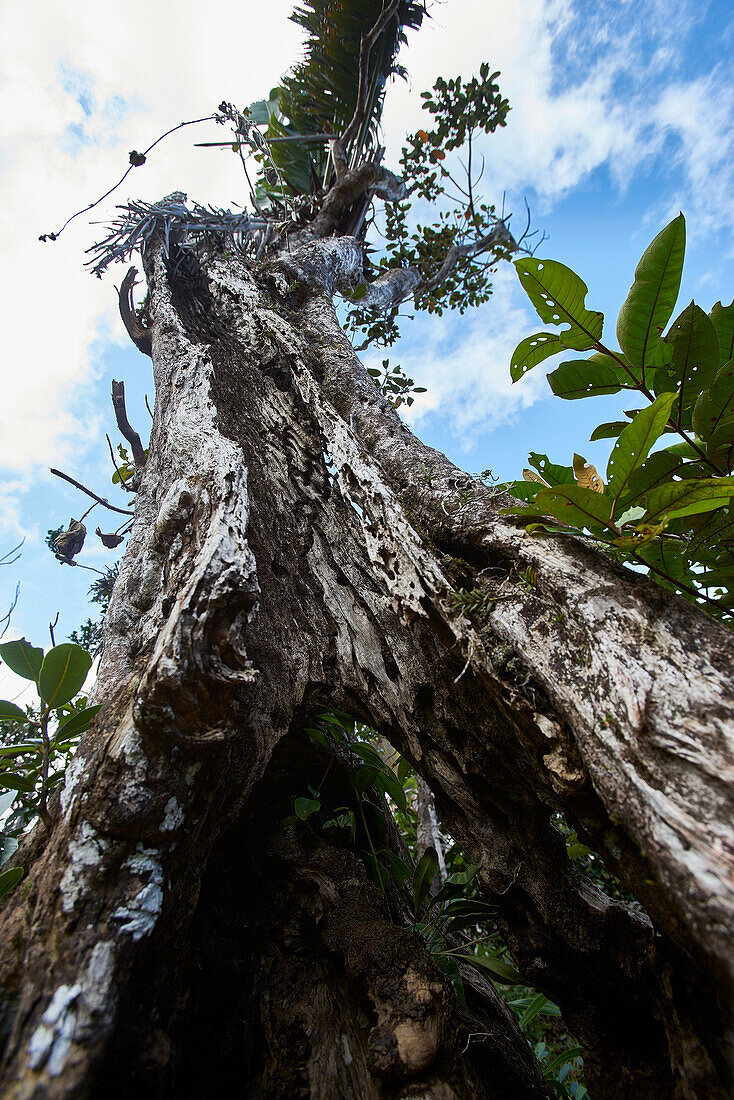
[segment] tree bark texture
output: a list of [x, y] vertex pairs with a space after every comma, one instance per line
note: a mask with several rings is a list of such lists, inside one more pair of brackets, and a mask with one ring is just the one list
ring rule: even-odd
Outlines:
[[[156, 386], [154, 425], [130, 540], [110, 606], [97, 697], [105, 705], [69, 770], [50, 835], [39, 825], [15, 857], [29, 872], [2, 912], [3, 1095], [17, 1100], [120, 1096], [385, 1097], [545, 1097], [549, 1094], [518, 1028], [490, 984], [469, 978], [465, 1010], [392, 899], [368, 881], [359, 858], [330, 834], [284, 821], [324, 762], [299, 731], [315, 708], [333, 704], [373, 725], [413, 764], [434, 795], [441, 820], [478, 864], [485, 897], [500, 906], [501, 926], [522, 973], [555, 1000], [581, 1043], [592, 1097], [724, 1098], [730, 1078], [732, 875], [732, 686], [729, 633], [692, 607], [601, 556], [582, 540], [533, 538], [497, 512], [507, 502], [415, 439], [371, 381], [339, 327], [328, 293], [349, 269], [350, 245], [331, 269], [321, 251], [296, 301], [281, 272], [254, 271], [229, 254], [170, 272], [159, 251], [148, 257], [150, 335]], [[642, 904], [629, 905], [603, 895], [570, 861], [550, 814], [559, 809]], [[467, 619], [454, 596], [459, 588], [487, 592], [483, 614]], [[335, 768], [334, 800], [348, 784]]]

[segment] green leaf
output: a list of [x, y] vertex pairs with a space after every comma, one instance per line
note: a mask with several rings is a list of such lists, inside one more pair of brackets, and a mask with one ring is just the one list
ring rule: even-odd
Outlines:
[[562, 484], [575, 484], [575, 479], [572, 467], [562, 466], [550, 462], [546, 455], [534, 452], [530, 452], [528, 460], [530, 464], [544, 479], [551, 486]]
[[310, 799], [303, 797], [299, 797], [294, 800], [294, 812], [297, 817], [302, 820], [307, 820], [309, 816], [316, 812], [320, 809], [322, 803], [317, 799]]
[[669, 366], [656, 372], [654, 384], [656, 393], [678, 391], [677, 411], [673, 418], [680, 425], [687, 428], [690, 424], [690, 412], [702, 390], [711, 384], [719, 366], [719, 346], [716, 331], [709, 317], [692, 301], [682, 312], [672, 325], [666, 339], [672, 345], [673, 353]]
[[734, 494], [734, 477], [724, 477], [667, 483], [652, 490], [646, 496], [647, 513], [644, 518], [645, 523], [655, 522], [665, 515], [670, 519], [677, 517], [696, 514], [727, 505]]
[[6, 896], [19, 883], [23, 876], [25, 870], [21, 867], [15, 867], [0, 873], [0, 898]]
[[656, 440], [662, 435], [669, 418], [670, 409], [677, 395], [671, 393], [666, 393], [659, 396], [652, 405], [640, 411], [633, 420], [621, 433], [612, 451], [607, 468], [607, 491], [615, 502], [624, 492], [627, 487], [631, 473], [643, 464]]
[[719, 300], [712, 308], [709, 315], [717, 333], [719, 344], [719, 365], [723, 366], [734, 357], [734, 300], [725, 308]]
[[457, 956], [462, 960], [479, 968], [489, 971], [494, 980], [499, 981], [504, 984], [524, 984], [524, 980], [517, 970], [513, 967], [495, 958], [484, 956], [475, 956], [466, 954]]
[[0, 720], [18, 721], [27, 722], [27, 717], [24, 711], [14, 703], [6, 700], [0, 700]]
[[722, 423], [734, 417], [734, 359], [731, 359], [717, 372], [709, 388], [702, 391], [695, 404], [692, 416], [692, 425], [699, 438], [707, 441]]
[[636, 268], [634, 282], [618, 317], [617, 334], [620, 345], [630, 363], [643, 369], [653, 365], [653, 357], [662, 338], [662, 332], [670, 318], [679, 292], [685, 249], [685, 220], [681, 214], [656, 236], [643, 255]]
[[30, 645], [25, 638], [18, 640], [0, 644], [0, 656], [10, 669], [18, 675], [28, 680], [37, 681], [43, 660], [43, 650]]
[[728, 419], [719, 424], [706, 443], [706, 454], [708, 459], [717, 466], [730, 471], [734, 466], [734, 419]]
[[349, 774], [350, 783], [355, 791], [359, 796], [363, 795], [365, 791], [372, 787], [378, 774], [378, 770], [375, 766], [365, 764], [352, 769]]
[[610, 438], [616, 438], [627, 425], [627, 421], [604, 422], [594, 430], [590, 437], [590, 441], [595, 441]]
[[438, 862], [436, 851], [430, 846], [419, 861], [415, 869], [413, 877], [413, 888], [414, 910], [417, 916], [429, 892], [437, 868]]
[[53, 744], [58, 745], [84, 732], [88, 729], [92, 719], [101, 710], [101, 703], [79, 711], [73, 715], [62, 725], [60, 725], [53, 739]]
[[543, 1066], [543, 1073], [546, 1078], [551, 1077], [555, 1075], [556, 1071], [563, 1067], [566, 1063], [582, 1056], [583, 1052], [581, 1047], [577, 1046], [573, 1046], [565, 1049], [558, 1054], [549, 1062]]
[[388, 769], [379, 773], [375, 781], [375, 786], [384, 793], [388, 795], [402, 812], [403, 814], [407, 814], [407, 801], [405, 792], [402, 786], [393, 772]]
[[390, 873], [388, 868], [374, 855], [370, 852], [363, 852], [362, 856], [365, 862], [368, 875], [369, 878], [384, 890], [389, 882]]
[[42, 746], [38, 744], [26, 743], [17, 745], [0, 747], [0, 758], [9, 757], [14, 757], [32, 752], [38, 754], [42, 754]]
[[80, 646], [73, 643], [63, 643], [52, 648], [44, 657], [39, 676], [39, 692], [44, 702], [51, 708], [56, 708], [68, 702], [81, 690], [92, 663], [90, 654]]
[[565, 348], [581, 351], [591, 349], [601, 337], [603, 325], [603, 314], [586, 308], [585, 303], [588, 287], [571, 269], [558, 262], [530, 257], [515, 262], [520, 281], [544, 323], [566, 324], [570, 326], [558, 335]]
[[526, 338], [517, 346], [512, 356], [510, 370], [511, 378], [513, 382], [517, 381], [534, 366], [553, 355], [567, 350], [557, 334], [545, 332], [540, 332]]
[[21, 793], [31, 793], [34, 788], [34, 783], [28, 778], [16, 775], [8, 771], [0, 771], [0, 789], [8, 789], [17, 791]]
[[388, 861], [394, 880], [401, 886], [411, 876], [411, 869], [405, 862], [387, 849], [384, 854]]
[[544, 515], [550, 515], [571, 525], [591, 527], [607, 526], [611, 513], [611, 499], [606, 495], [575, 484], [571, 485], [559, 485], [553, 488], [542, 488], [536, 498], [536, 509]]
[[[671, 482], [675, 472], [680, 470], [682, 463], [680, 457], [672, 454], [667, 450], [661, 450], [649, 455], [646, 462], [639, 468], [633, 471], [629, 478], [627, 500], [636, 500], [651, 489], [664, 482]], [[636, 509], [639, 514], [634, 518], [641, 518], [645, 510]], [[622, 522], [623, 516], [619, 516], [618, 523]]]
[[541, 993], [536, 995], [525, 1010], [519, 1020], [519, 1027], [523, 1029], [538, 1015], [551, 1003], [547, 997]]
[[548, 375], [548, 382], [554, 394], [565, 399], [573, 400], [591, 396], [618, 393], [623, 387], [610, 363], [614, 362], [607, 356], [598, 354], [587, 360], [576, 360], [566, 361]]

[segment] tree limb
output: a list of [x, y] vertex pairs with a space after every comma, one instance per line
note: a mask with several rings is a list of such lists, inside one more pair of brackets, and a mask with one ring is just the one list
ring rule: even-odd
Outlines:
[[124, 509], [111, 505], [106, 499], [99, 496], [79, 482], [70, 476], [54, 468], [50, 468], [50, 472], [54, 475], [68, 482], [81, 491], [110, 510], [117, 513], [131, 516], [135, 514], [133, 510]]
[[146, 462], [146, 455], [140, 437], [130, 424], [127, 417], [125, 402], [124, 382], [112, 380], [112, 401], [118, 427], [121, 433], [131, 446], [135, 465], [137, 471], [142, 470]]
[[147, 328], [141, 325], [135, 309], [133, 298], [133, 290], [137, 273], [137, 268], [131, 266], [124, 278], [118, 292], [120, 314], [126, 329], [135, 346], [144, 354], [151, 356], [152, 352], [151, 336]]

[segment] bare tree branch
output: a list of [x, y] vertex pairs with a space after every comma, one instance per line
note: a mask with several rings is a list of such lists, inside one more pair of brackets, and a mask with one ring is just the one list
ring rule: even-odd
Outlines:
[[50, 468], [50, 472], [54, 475], [66, 481], [111, 511], [121, 514], [133, 516], [135, 514], [133, 510], [124, 509], [111, 505], [106, 499], [99, 496], [79, 482], [70, 476], [54, 468]]
[[137, 269], [132, 265], [126, 273], [118, 292], [120, 314], [126, 329], [135, 346], [144, 354], [151, 356], [152, 352], [151, 336], [147, 329], [141, 324], [135, 309], [133, 297], [133, 289], [136, 283]]
[[118, 427], [121, 433], [131, 446], [136, 470], [142, 470], [146, 462], [146, 455], [139, 434], [133, 429], [128, 420], [125, 404], [124, 382], [112, 380], [112, 401]]

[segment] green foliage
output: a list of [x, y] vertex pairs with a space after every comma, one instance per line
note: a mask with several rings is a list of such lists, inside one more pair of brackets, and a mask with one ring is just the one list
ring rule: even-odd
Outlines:
[[[10, 701], [0, 701], [0, 819], [6, 817], [0, 836], [0, 864], [8, 859], [17, 848], [17, 838], [38, 815], [49, 825], [48, 799], [63, 781], [66, 768], [76, 749], [80, 735], [86, 731], [100, 707], [87, 705], [86, 697], [79, 694], [91, 665], [91, 656], [77, 645], [65, 642], [45, 652], [21, 639], [0, 645], [0, 658], [12, 671], [34, 683], [39, 697], [37, 704], [22, 709]], [[23, 870], [18, 868], [0, 875], [0, 896], [10, 890], [20, 879]]]
[[411, 406], [414, 402], [413, 394], [426, 392], [426, 387], [414, 386], [414, 380], [406, 376], [399, 364], [391, 367], [389, 359], [383, 359], [382, 364], [382, 371], [378, 368], [368, 368], [368, 372], [374, 379], [380, 390], [386, 395], [387, 399], [394, 408], [399, 408], [404, 404]]
[[[278, 139], [326, 133], [342, 134], [353, 117], [357, 103], [359, 57], [361, 40], [376, 24], [384, 8], [380, 0], [304, 0], [291, 17], [306, 33], [304, 57], [267, 97], [249, 107], [249, 119], [266, 126], [265, 138]], [[256, 193], [261, 207], [285, 212], [294, 198], [305, 198], [329, 186], [334, 178], [328, 143], [307, 143], [291, 140], [272, 143], [267, 155], [260, 155], [261, 166]], [[424, 14], [423, 5], [412, 0], [402, 0], [397, 19], [390, 19], [370, 51], [367, 74], [367, 109], [364, 123], [348, 151], [352, 165], [360, 164], [376, 151], [385, 85], [390, 75], [403, 73], [395, 58], [407, 30], [419, 28]]]
[[644, 564], [655, 580], [705, 607], [713, 616], [730, 623], [734, 606], [734, 364], [734, 305], [716, 304], [708, 315], [692, 301], [664, 331], [673, 314], [680, 285], [685, 249], [685, 222], [681, 214], [659, 233], [642, 256], [616, 326], [620, 351], [602, 343], [603, 315], [586, 307], [587, 287], [573, 271], [551, 260], [522, 259], [516, 262], [519, 278], [543, 322], [564, 326], [558, 333], [541, 332], [520, 342], [512, 358], [510, 371], [514, 382], [543, 360], [566, 349], [594, 352], [589, 358], [566, 361], [547, 376], [554, 394], [570, 400], [630, 390], [640, 394], [649, 404], [626, 413], [628, 420], [600, 424], [591, 439], [616, 439], [606, 471], [606, 485], [582, 458], [580, 468], [555, 467], [543, 456], [530, 456], [541, 477], [526, 470], [523, 481], [506, 486], [526, 504], [508, 509], [507, 513], [533, 522], [528, 530], [550, 533], [584, 533], [599, 541], [617, 560]]
[[[415, 297], [415, 308], [440, 315], [447, 309], [463, 311], [486, 302], [492, 293], [490, 277], [498, 261], [511, 255], [509, 240], [499, 240], [485, 250], [464, 255], [459, 252], [455, 263], [446, 270], [444, 264], [449, 253], [486, 236], [498, 222], [495, 207], [479, 201], [474, 193], [475, 181], [471, 149], [479, 134], [489, 134], [505, 124], [509, 107], [496, 82], [499, 72], [491, 73], [488, 63], [481, 64], [479, 76], [466, 81], [459, 76], [449, 80], [438, 78], [432, 91], [422, 93], [423, 107], [432, 117], [431, 127], [407, 136], [400, 163], [401, 174], [418, 198], [442, 206], [432, 224], [409, 225], [413, 200], [391, 203], [386, 207], [385, 252], [367, 273], [370, 279], [397, 268], [417, 268], [425, 287]], [[366, 334], [366, 343], [392, 344], [398, 336], [397, 309], [386, 317], [357, 305], [348, 314], [348, 326]], [[458, 183], [446, 157], [460, 149], [467, 154], [466, 181]]]
[[[465, 1002], [466, 967], [473, 967], [490, 979], [518, 1017], [518, 1022], [539, 1059], [543, 1073], [561, 1097], [584, 1100], [583, 1063], [580, 1051], [560, 1020], [560, 1009], [545, 996], [524, 983], [496, 926], [498, 907], [481, 899], [476, 882], [477, 870], [459, 846], [448, 841], [444, 850], [447, 878], [439, 884], [437, 852], [431, 847], [419, 855], [417, 848], [416, 777], [408, 762], [398, 756], [370, 729], [342, 712], [330, 710], [319, 713], [304, 732], [325, 754], [324, 774], [319, 784], [294, 797], [293, 814], [306, 828], [338, 831], [340, 843], [348, 843], [360, 853], [370, 879], [391, 897], [396, 890], [405, 900], [399, 911], [412, 911], [411, 931], [422, 938], [438, 966], [451, 981], [460, 1004]], [[628, 898], [595, 854], [581, 844], [560, 815], [555, 815], [554, 824], [565, 834], [569, 857], [611, 896]], [[343, 764], [350, 760], [348, 773], [353, 800], [332, 810], [326, 803], [324, 785], [337, 756]], [[386, 815], [392, 813], [406, 848], [401, 857], [387, 845]], [[533, 456], [537, 463], [549, 468], [544, 456]], [[388, 804], [380, 800], [380, 794], [389, 796]]]

